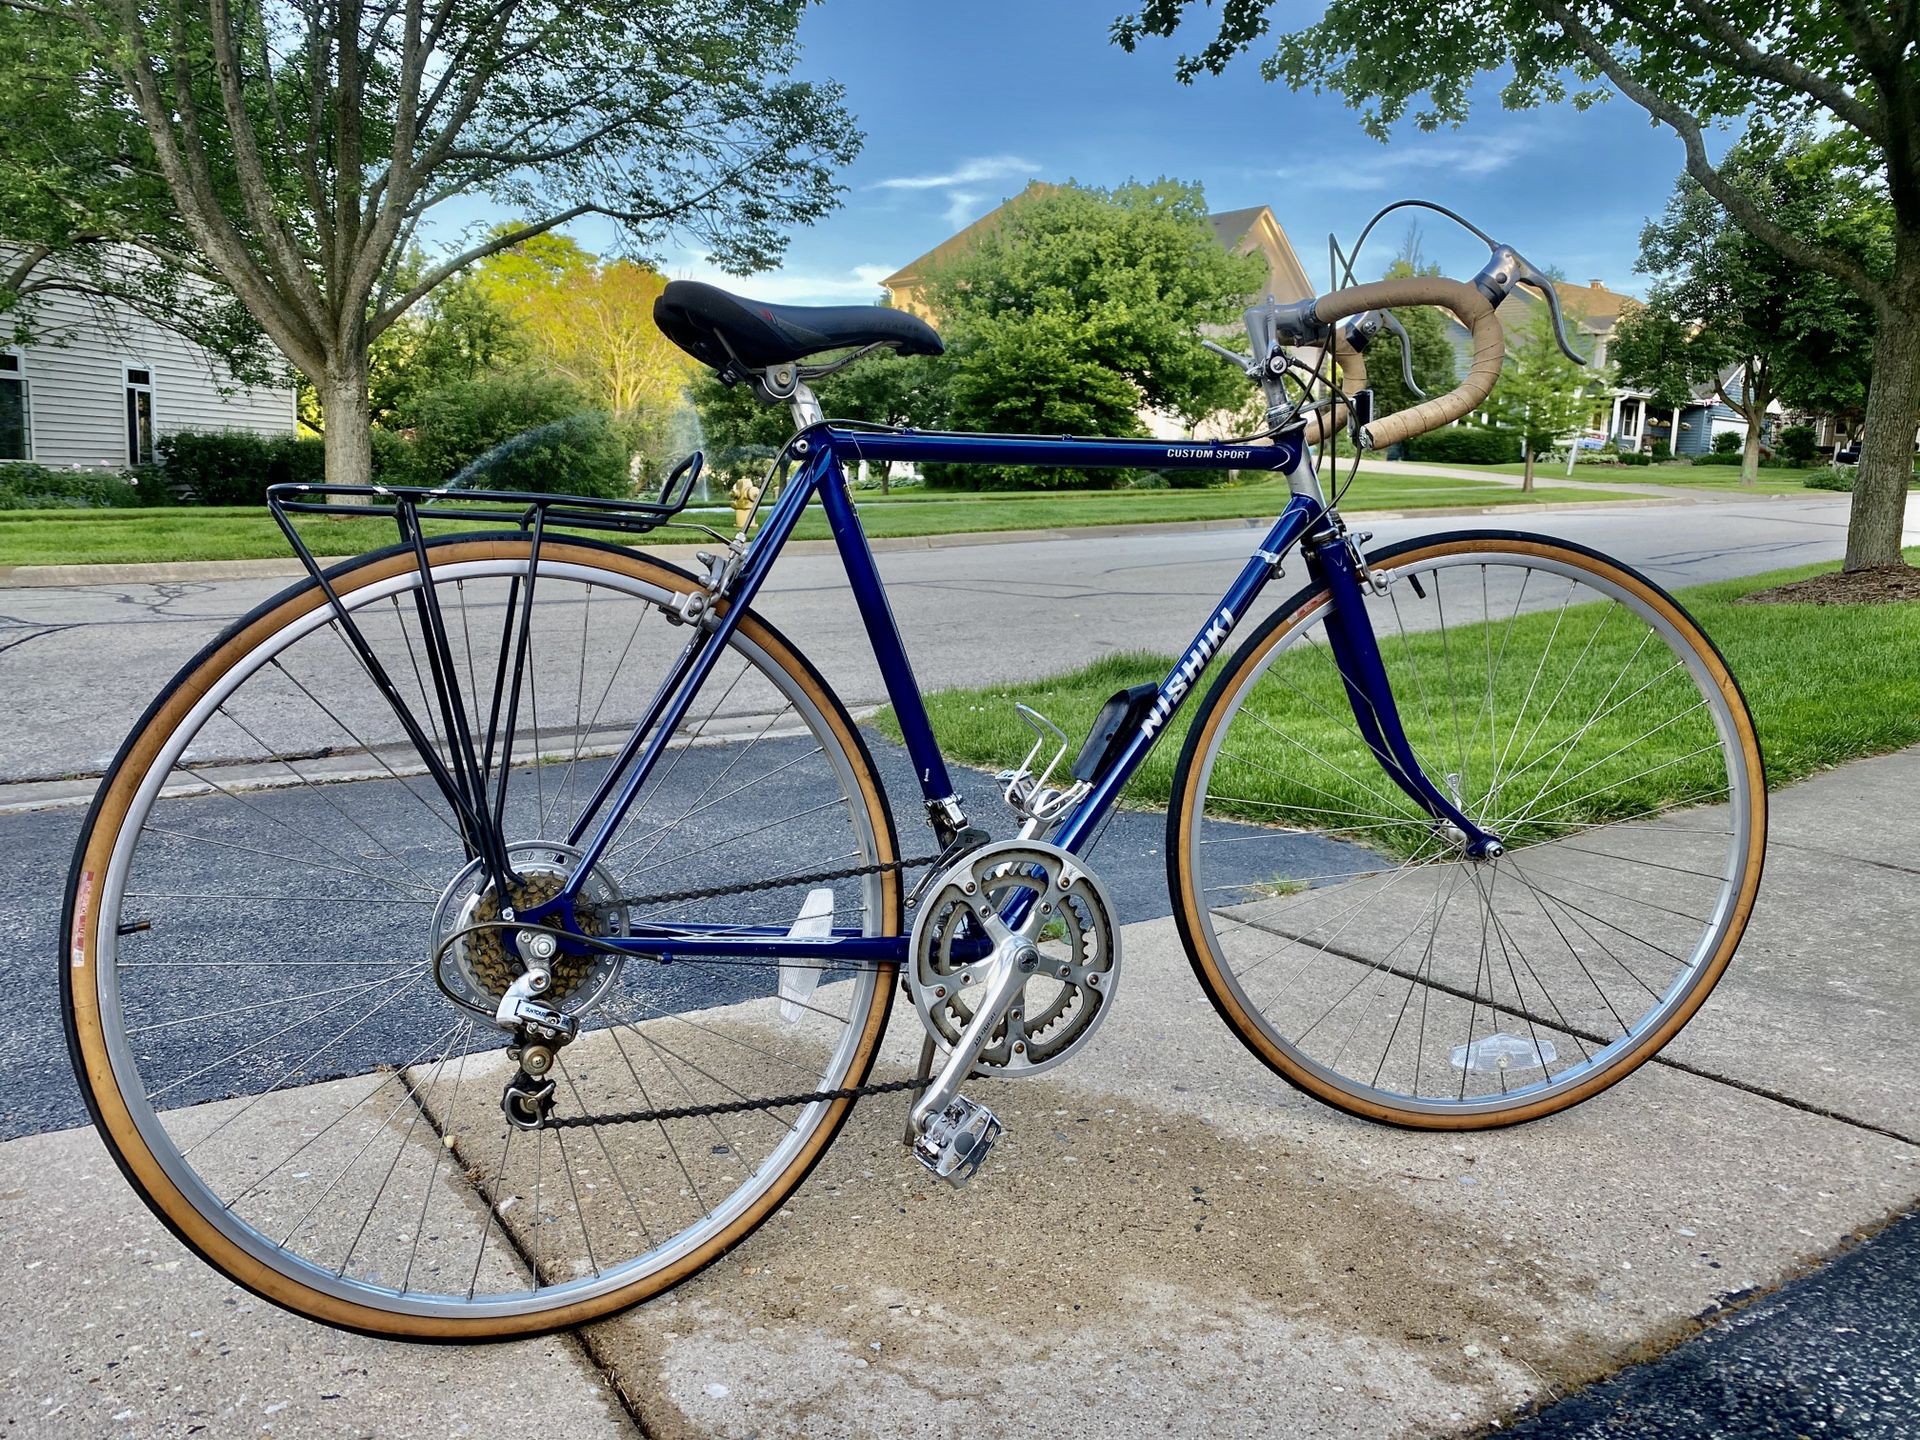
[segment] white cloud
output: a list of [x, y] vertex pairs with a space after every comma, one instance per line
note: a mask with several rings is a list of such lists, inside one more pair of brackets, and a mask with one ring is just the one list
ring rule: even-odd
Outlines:
[[983, 197], [981, 193], [973, 191], [956, 190], [949, 192], [945, 218], [948, 224], [957, 230], [977, 218]]
[[1412, 175], [1441, 172], [1468, 178], [1484, 177], [1506, 169], [1533, 147], [1529, 138], [1521, 133], [1489, 136], [1406, 137], [1386, 145], [1369, 142], [1364, 148], [1351, 148], [1264, 172], [1273, 178], [1345, 189], [1386, 189]]
[[868, 264], [855, 266], [839, 275], [782, 271], [742, 278], [728, 274], [696, 260], [686, 260], [670, 269], [671, 278], [700, 280], [756, 300], [777, 304], [828, 304], [873, 303], [881, 297], [881, 281], [899, 267]]
[[1010, 154], [972, 158], [964, 161], [948, 173], [892, 177], [872, 183], [869, 188], [905, 190], [950, 189], [1008, 177], [1030, 175], [1040, 167], [1034, 162]]

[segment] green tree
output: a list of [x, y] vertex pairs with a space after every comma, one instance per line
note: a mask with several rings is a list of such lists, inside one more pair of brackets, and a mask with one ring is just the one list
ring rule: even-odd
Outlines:
[[1268, 280], [1260, 257], [1226, 253], [1213, 236], [1201, 187], [1164, 179], [1105, 190], [1073, 184], [1024, 198], [1008, 210], [1005, 222], [929, 276], [929, 296], [953, 346], [963, 350], [980, 342], [977, 332], [996, 323], [1011, 337], [1016, 321], [1044, 314], [1073, 319], [1079, 332], [1073, 351], [1131, 384], [1141, 402], [1190, 424], [1244, 401], [1245, 381], [1200, 345], [1200, 326], [1235, 326], [1248, 296], [1263, 289]]
[[1561, 352], [1546, 305], [1533, 305], [1520, 325], [1509, 328], [1506, 363], [1486, 407], [1495, 425], [1518, 432], [1525, 443], [1523, 490], [1533, 490], [1535, 463], [1540, 452], [1554, 447], [1585, 422], [1594, 405], [1598, 385], [1591, 372], [1573, 363]]
[[[1428, 130], [1465, 120], [1474, 83], [1482, 75], [1500, 75], [1502, 104], [1515, 110], [1570, 98], [1584, 108], [1613, 92], [1635, 103], [1682, 140], [1686, 172], [1748, 232], [1796, 265], [1839, 281], [1872, 307], [1874, 319], [1873, 371], [1859, 477], [1853, 495], [1845, 564], [1848, 570], [1901, 563], [1901, 533], [1920, 399], [1920, 63], [1920, 7], [1907, 0], [1783, 0], [1768, 6], [1687, 0], [1663, 9], [1628, 0], [1497, 0], [1479, 6], [1439, 7], [1407, 0], [1331, 0], [1296, 27], [1273, 24], [1273, 0], [1231, 0], [1211, 13], [1205, 44], [1177, 62], [1181, 79], [1221, 70], [1252, 45], [1270, 46], [1261, 73], [1299, 88], [1333, 88], [1362, 110], [1367, 130], [1381, 140], [1405, 117]], [[1829, 136], [1835, 158], [1862, 192], [1884, 195], [1892, 217], [1890, 244], [1878, 255], [1796, 233], [1743, 191], [1709, 155], [1707, 136], [1716, 126], [1739, 119], [1756, 132], [1807, 121]], [[1131, 50], [1144, 35], [1174, 35], [1192, 10], [1192, 0], [1147, 0], [1115, 23], [1115, 40]]]
[[[1440, 312], [1430, 306], [1393, 311], [1405, 329], [1410, 343], [1413, 377], [1424, 395], [1434, 397], [1452, 389], [1457, 383], [1456, 355], [1447, 333], [1447, 322]], [[1384, 329], [1374, 342], [1368, 354], [1368, 380], [1373, 391], [1375, 415], [1387, 415], [1422, 402], [1405, 386], [1402, 371], [1401, 346], [1398, 336]], [[1420, 253], [1417, 230], [1410, 230], [1398, 256], [1387, 268], [1382, 278], [1391, 279], [1440, 274], [1440, 266], [1425, 262]]]
[[[943, 387], [948, 375], [941, 357], [901, 357], [881, 352], [860, 359], [813, 385], [826, 416], [882, 425], [909, 425], [933, 429], [947, 422]], [[712, 372], [702, 369], [688, 388], [699, 417], [709, 463], [721, 474], [737, 475], [763, 468], [794, 433], [789, 410], [760, 402], [747, 385], [723, 385]], [[890, 474], [890, 464], [880, 471], [884, 490]]]
[[[87, 234], [132, 243], [158, 267], [182, 262], [214, 273], [319, 394], [331, 479], [358, 482], [369, 477], [369, 347], [421, 300], [472, 263], [586, 215], [609, 216], [641, 253], [675, 233], [700, 239], [719, 263], [745, 271], [780, 255], [786, 226], [813, 220], [838, 203], [832, 170], [853, 158], [860, 141], [836, 85], [789, 80], [802, 5], [783, 0], [577, 6], [550, 0], [406, 0], [263, 7], [204, 0], [147, 6], [127, 0], [0, 0], [0, 184], [40, 216], [69, 201], [70, 217], [34, 226], [42, 266], [74, 254]], [[531, 219], [453, 248], [415, 276], [407, 273], [415, 239], [449, 203], [480, 194]], [[9, 293], [24, 293], [17, 263], [7, 278]]]
[[[1814, 409], [1860, 404], [1870, 365], [1872, 316], [1865, 302], [1834, 278], [1806, 270], [1732, 221], [1726, 210], [1691, 177], [1682, 176], [1662, 216], [1642, 231], [1639, 269], [1653, 277], [1647, 304], [1623, 317], [1611, 355], [1626, 383], [1650, 390], [1661, 407], [1688, 404], [1697, 387], [1708, 386], [1747, 423], [1741, 481], [1757, 481], [1762, 428], [1776, 398]], [[1796, 135], [1779, 144], [1760, 136], [1737, 145], [1721, 163], [1721, 173], [1783, 225], [1832, 245], [1871, 249], [1884, 230], [1877, 200], [1841, 183], [1823, 142]]]

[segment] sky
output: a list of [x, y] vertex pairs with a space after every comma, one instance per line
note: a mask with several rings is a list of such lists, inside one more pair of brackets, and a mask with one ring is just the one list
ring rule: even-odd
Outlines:
[[[1202, 183], [1211, 211], [1269, 204], [1313, 278], [1325, 285], [1328, 231], [1348, 245], [1372, 211], [1396, 198], [1417, 197], [1448, 204], [1543, 267], [1557, 266], [1576, 284], [1593, 277], [1629, 294], [1645, 291], [1634, 265], [1642, 224], [1661, 210], [1684, 160], [1679, 140], [1622, 100], [1580, 114], [1569, 105], [1510, 115], [1500, 109], [1494, 85], [1483, 86], [1467, 125], [1426, 135], [1409, 125], [1385, 145], [1370, 139], [1340, 96], [1296, 92], [1261, 79], [1254, 57], [1183, 86], [1172, 75], [1176, 53], [1202, 43], [1200, 31], [1127, 54], [1108, 40], [1108, 27], [1128, 0], [978, 0], [934, 6], [867, 0], [830, 0], [809, 9], [802, 23], [802, 75], [839, 80], [867, 139], [860, 157], [842, 172], [844, 206], [813, 226], [796, 231], [780, 268], [746, 279], [724, 275], [693, 248], [659, 256], [669, 277], [709, 279], [756, 298], [785, 303], [858, 303], [878, 299], [880, 280], [1037, 178], [1105, 186], [1163, 176]], [[1463, 277], [1478, 269], [1485, 247], [1432, 216], [1421, 225], [1424, 254]], [[1370, 242], [1356, 274], [1374, 279], [1399, 247], [1407, 225], [1391, 216]], [[612, 250], [612, 236], [588, 226], [574, 232], [592, 249]], [[1217, 11], [1196, 6], [1195, 23], [1205, 26]]]

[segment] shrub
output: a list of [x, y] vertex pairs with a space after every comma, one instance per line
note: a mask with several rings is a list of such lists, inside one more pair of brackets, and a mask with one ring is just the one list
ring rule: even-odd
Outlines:
[[1807, 488], [1830, 491], [1850, 492], [1854, 489], [1855, 467], [1840, 467], [1828, 466], [1812, 471], [1804, 477], [1802, 483]]
[[1805, 425], [1793, 425], [1785, 428], [1780, 432], [1777, 440], [1776, 453], [1785, 464], [1794, 468], [1804, 468], [1812, 465], [1817, 455], [1816, 436], [1812, 427]]
[[161, 436], [157, 444], [164, 483], [194, 502], [210, 505], [247, 505], [263, 503], [267, 486], [287, 482], [319, 483], [324, 477], [324, 442], [287, 435], [265, 436], [239, 431], [183, 431]]
[[1739, 433], [1732, 431], [1723, 431], [1715, 434], [1712, 440], [1712, 451], [1717, 454], [1736, 453], [1742, 449], [1743, 438]]
[[[417, 483], [443, 484], [472, 467], [462, 483], [488, 488], [620, 497], [631, 493], [627, 449], [607, 416], [586, 410], [580, 391], [562, 379], [519, 372], [498, 372], [444, 386], [420, 397], [418, 422], [409, 458]], [[386, 458], [391, 464], [399, 454], [390, 450]]]
[[1669, 460], [1672, 454], [1671, 448], [1668, 442], [1664, 440], [1654, 440], [1649, 447], [1649, 455], [1652, 462], [1663, 462]]
[[1652, 465], [1653, 457], [1649, 454], [1638, 452], [1621, 452], [1617, 458], [1622, 465], [1642, 467]]
[[1123, 469], [1082, 470], [1052, 467], [965, 465], [929, 463], [921, 467], [928, 486], [933, 489], [992, 492], [1066, 490], [1108, 490], [1132, 488], [1141, 472]]
[[371, 476], [374, 483], [389, 485], [413, 485], [421, 483], [414, 444], [405, 435], [375, 426], [371, 432], [372, 447]]
[[1496, 464], [1517, 461], [1521, 455], [1521, 442], [1517, 432], [1497, 427], [1455, 426], [1412, 438], [1407, 443], [1408, 459], [1417, 461], [1470, 464]]
[[1210, 469], [1183, 469], [1164, 472], [1164, 480], [1167, 487], [1176, 490], [1187, 490], [1211, 488], [1226, 485], [1232, 477], [1232, 472], [1225, 469]]
[[[142, 478], [114, 471], [56, 469], [25, 462], [0, 463], [0, 510], [91, 508], [122, 508], [165, 502], [165, 489], [151, 473]], [[144, 477], [146, 482], [144, 490], [139, 482]]]
[[1742, 457], [1738, 449], [1730, 449], [1717, 448], [1712, 453], [1695, 457], [1693, 463], [1700, 465], [1736, 467], [1740, 465]]

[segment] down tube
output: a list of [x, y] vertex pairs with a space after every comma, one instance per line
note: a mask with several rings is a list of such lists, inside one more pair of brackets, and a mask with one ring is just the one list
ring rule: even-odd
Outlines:
[[1173, 718], [1198, 688], [1198, 681], [1279, 568], [1279, 560], [1325, 513], [1321, 502], [1313, 496], [1296, 493], [1175, 666], [1162, 681], [1157, 702], [1116, 762], [1062, 824], [1052, 841], [1075, 854], [1092, 844], [1101, 824], [1127, 782], [1154, 745], [1170, 731]]

